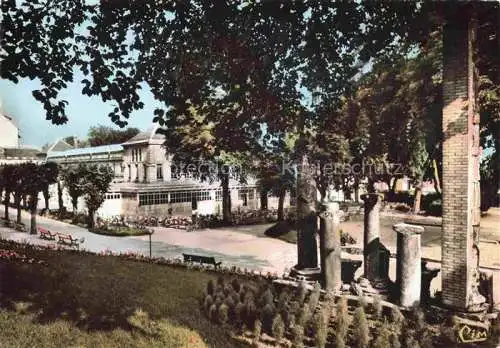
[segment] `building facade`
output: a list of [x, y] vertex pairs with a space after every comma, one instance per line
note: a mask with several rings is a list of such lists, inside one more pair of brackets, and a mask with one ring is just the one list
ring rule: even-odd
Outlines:
[[[190, 216], [195, 210], [198, 214], [222, 214], [222, 191], [220, 182], [216, 181], [210, 182], [201, 180], [196, 174], [177, 170], [177, 166], [172, 163], [172, 156], [168, 154], [163, 146], [164, 136], [157, 133], [158, 127], [154, 127], [139, 134], [122, 144], [57, 151], [48, 151], [47, 156], [47, 161], [57, 162], [61, 167], [85, 163], [103, 165], [109, 165], [114, 171], [115, 176], [105, 201], [97, 213], [101, 216], [106, 217], [118, 215], [131, 216], [166, 216], [170, 214]], [[250, 179], [245, 185], [236, 180], [230, 180], [231, 204], [234, 211], [251, 210], [259, 208], [260, 199], [255, 180]], [[55, 184], [51, 189], [50, 209], [57, 209], [57, 189]], [[277, 207], [278, 201], [277, 197], [269, 197], [268, 208]], [[66, 207], [71, 210], [70, 197], [65, 191], [63, 198]], [[80, 198], [78, 205], [80, 209], [85, 210], [85, 202]], [[289, 205], [289, 196], [284, 204]]]

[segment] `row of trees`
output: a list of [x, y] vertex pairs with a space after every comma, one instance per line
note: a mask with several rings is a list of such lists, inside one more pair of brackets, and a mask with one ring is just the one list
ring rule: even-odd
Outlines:
[[[475, 17], [478, 23], [476, 68], [480, 82], [478, 96], [481, 114], [483, 144], [498, 149], [499, 104], [497, 44], [499, 3], [482, 3], [388, 2], [384, 3], [354, 2], [318, 3], [314, 1], [191, 1], [147, 2], [141, 7], [132, 3], [103, 1], [97, 6], [66, 0], [57, 1], [18, 2], [11, 0], [2, 3], [4, 35], [1, 58], [3, 78], [16, 82], [23, 78], [39, 79], [42, 87], [32, 95], [45, 106], [47, 119], [56, 124], [67, 122], [66, 101], [60, 99], [60, 93], [74, 77], [74, 71], [80, 70], [84, 77], [81, 81], [83, 94], [100, 97], [115, 107], [109, 116], [117, 125], [124, 126], [132, 111], [145, 107], [138, 92], [145, 83], [149, 86], [154, 99], [165, 104], [154, 112], [154, 121], [165, 127], [167, 150], [185, 161], [209, 160], [254, 169], [266, 180], [278, 160], [291, 159], [297, 164], [316, 163], [321, 164], [311, 175], [323, 197], [330, 185], [356, 189], [361, 179], [368, 176], [371, 191], [375, 180], [390, 180], [388, 173], [374, 173], [326, 175], [323, 164], [334, 163], [359, 166], [369, 159], [373, 163], [397, 163], [404, 166], [418, 187], [427, 174], [435, 178], [440, 166], [441, 55], [442, 30], [446, 14], [458, 9]], [[225, 220], [230, 219], [229, 175], [219, 171], [215, 176], [222, 181]], [[283, 173], [280, 167], [275, 177]]]
[[17, 211], [16, 223], [21, 225], [21, 209], [23, 200], [27, 200], [28, 205], [31, 215], [30, 233], [36, 234], [36, 219], [39, 193], [42, 192], [45, 200], [45, 209], [49, 210], [49, 186], [57, 183], [59, 207], [60, 213], [65, 210], [62, 197], [62, 190], [65, 186], [72, 200], [73, 212], [77, 212], [77, 202], [79, 197], [83, 196], [88, 210], [88, 228], [94, 228], [94, 217], [96, 212], [105, 200], [105, 195], [108, 190], [114, 175], [112, 169], [108, 166], [88, 165], [80, 164], [76, 167], [59, 168], [55, 163], [48, 162], [43, 164], [25, 163], [14, 165], [6, 165], [0, 168], [0, 197], [3, 192], [5, 211], [4, 219], [9, 222], [9, 206], [13, 196], [13, 203]]
[[101, 125], [90, 127], [88, 134], [86, 139], [80, 139], [74, 136], [69, 136], [64, 138], [63, 140], [72, 146], [76, 148], [80, 148], [92, 146], [98, 146], [114, 144], [120, 144], [130, 139], [139, 133], [141, 131], [137, 128], [133, 127], [129, 127], [125, 129], [116, 129], [112, 127]]

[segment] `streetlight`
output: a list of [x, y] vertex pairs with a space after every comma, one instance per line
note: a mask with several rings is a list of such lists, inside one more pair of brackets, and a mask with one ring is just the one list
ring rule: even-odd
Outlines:
[[149, 256], [151, 260], [152, 257], [152, 244], [151, 237], [154, 232], [154, 230], [152, 229], [148, 229], [147, 231], [149, 238]]

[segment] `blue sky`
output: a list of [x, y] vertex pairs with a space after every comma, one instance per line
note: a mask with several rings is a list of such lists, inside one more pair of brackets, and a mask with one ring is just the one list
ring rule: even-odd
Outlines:
[[[66, 100], [70, 103], [66, 107], [66, 111], [69, 121], [63, 125], [54, 125], [49, 121], [45, 119], [45, 111], [41, 103], [35, 100], [31, 92], [41, 86], [37, 80], [23, 79], [16, 84], [7, 80], [0, 80], [0, 99], [2, 103], [1, 111], [15, 119], [20, 129], [21, 144], [40, 146], [54, 141], [59, 138], [73, 135], [82, 138], [86, 137], [89, 127], [101, 124], [119, 128], [111, 122], [107, 115], [113, 108], [111, 102], [105, 103], [98, 97], [89, 97], [81, 94], [82, 85], [80, 83], [81, 76], [78, 72], [75, 76], [75, 83], [69, 84], [67, 89], [61, 92], [62, 99]], [[153, 110], [161, 104], [153, 99], [148, 87], [145, 83], [139, 96], [145, 105], [144, 109], [136, 112], [131, 115], [128, 126], [146, 129], [152, 124]]]

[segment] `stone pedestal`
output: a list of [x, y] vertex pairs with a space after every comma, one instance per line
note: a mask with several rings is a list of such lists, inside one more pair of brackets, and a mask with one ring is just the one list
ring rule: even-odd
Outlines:
[[364, 277], [371, 281], [373, 281], [381, 277], [379, 273], [380, 269], [379, 264], [380, 259], [379, 255], [380, 243], [379, 239], [380, 233], [380, 206], [381, 198], [379, 194], [373, 193], [361, 195], [361, 197], [364, 201]]
[[424, 230], [424, 227], [401, 223], [393, 226], [394, 231], [397, 232], [397, 259], [396, 284], [398, 291], [400, 305], [404, 307], [411, 307], [420, 303], [421, 285], [421, 279], [422, 275], [421, 268], [421, 234]]
[[339, 208], [338, 203], [331, 202], [321, 203], [320, 224], [320, 248], [321, 270], [323, 284], [326, 291], [336, 291], [340, 290], [342, 282], [341, 277], [341, 252], [340, 229], [340, 220], [342, 213]]
[[430, 286], [433, 279], [437, 276], [441, 269], [437, 268], [429, 268], [426, 261], [422, 261], [421, 266], [422, 270], [421, 297], [421, 302], [427, 302], [431, 299]]

